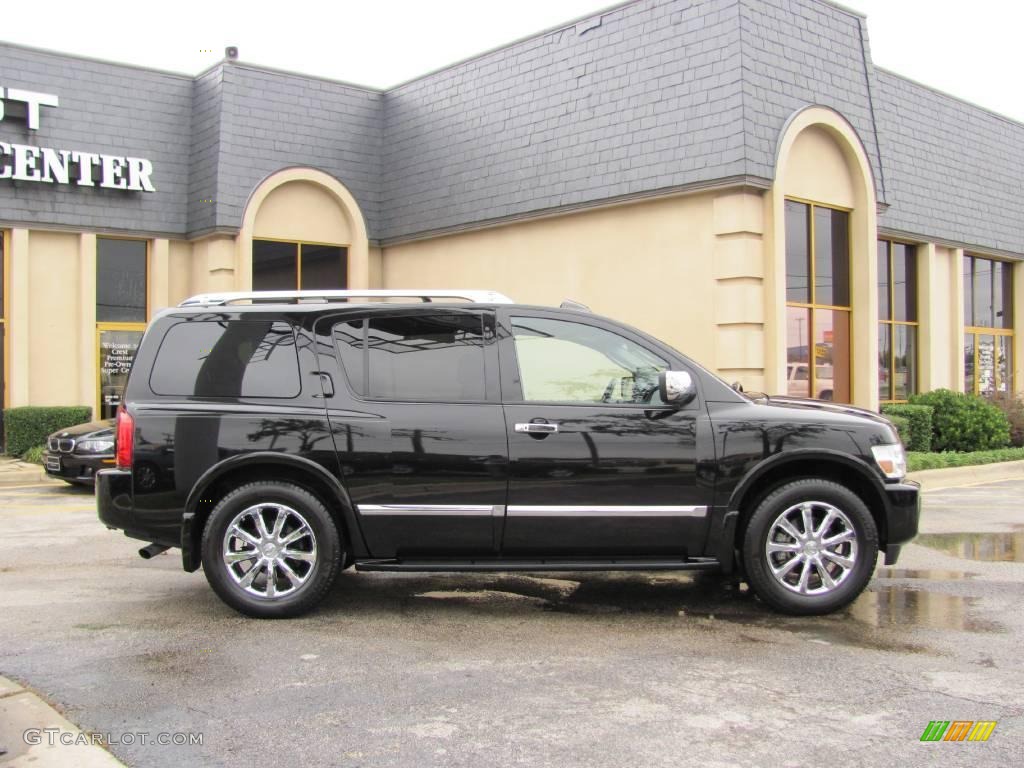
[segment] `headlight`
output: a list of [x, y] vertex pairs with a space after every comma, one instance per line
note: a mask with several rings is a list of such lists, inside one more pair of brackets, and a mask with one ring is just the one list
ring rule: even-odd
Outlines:
[[84, 453], [101, 453], [110, 452], [113, 448], [114, 444], [114, 440], [93, 439], [81, 441], [77, 445], [77, 450]]
[[906, 474], [906, 457], [902, 443], [886, 445], [871, 446], [872, 453], [877, 464], [887, 478], [892, 479], [902, 479]]

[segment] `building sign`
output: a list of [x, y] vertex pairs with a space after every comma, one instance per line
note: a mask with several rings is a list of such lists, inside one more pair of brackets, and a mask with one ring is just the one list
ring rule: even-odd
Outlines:
[[[150, 160], [141, 158], [0, 142], [0, 179], [115, 189], [130, 191], [155, 192], [151, 177], [154, 169]], [[41, 107], [56, 108], [60, 105], [58, 95], [14, 89], [6, 89], [0, 86], [0, 121], [11, 118], [7, 115], [9, 105], [24, 105], [25, 119], [29, 130], [39, 130]]]
[[136, 332], [123, 332], [116, 341], [105, 337], [101, 341], [101, 376], [111, 379], [118, 376], [127, 376], [130, 371], [139, 343], [134, 336]]

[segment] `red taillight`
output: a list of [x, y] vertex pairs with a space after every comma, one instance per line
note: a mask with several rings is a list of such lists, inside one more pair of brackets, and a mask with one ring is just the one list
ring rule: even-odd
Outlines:
[[134, 433], [134, 420], [123, 405], [119, 405], [116, 416], [116, 467], [123, 469], [130, 469], [132, 464]]

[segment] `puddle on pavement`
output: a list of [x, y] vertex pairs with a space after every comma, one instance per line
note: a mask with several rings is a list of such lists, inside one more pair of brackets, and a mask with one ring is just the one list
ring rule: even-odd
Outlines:
[[938, 550], [956, 557], [979, 561], [1002, 562], [1024, 562], [1024, 531], [1009, 532], [922, 534], [917, 535], [914, 543]]
[[[790, 631], [812, 642], [903, 652], [928, 651], [906, 633], [916, 628], [977, 632], [998, 631], [1000, 626], [976, 617], [972, 609], [977, 599], [925, 589], [928, 582], [953, 582], [971, 578], [974, 574], [953, 570], [880, 568], [868, 589], [845, 612], [819, 617], [796, 618], [777, 614], [755, 599], [745, 585], [738, 587], [723, 579], [685, 575], [641, 575], [600, 577], [544, 578], [522, 575], [489, 578], [453, 589], [435, 588], [413, 593], [425, 603], [444, 603], [477, 610], [523, 610], [592, 617], [637, 614], [679, 618], [705, 630], [728, 626]], [[913, 582], [899, 585], [885, 582], [902, 580]], [[750, 642], [769, 641], [743, 635]]]
[[974, 618], [969, 611], [977, 599], [944, 593], [893, 587], [875, 587], [864, 593], [847, 609], [847, 616], [868, 626], [877, 628], [922, 627], [977, 632], [995, 631], [998, 627], [994, 623]]
[[892, 568], [879, 568], [875, 575], [875, 579], [909, 579], [935, 581], [956, 581], [973, 577], [977, 574], [960, 571], [936, 569], [914, 569]]

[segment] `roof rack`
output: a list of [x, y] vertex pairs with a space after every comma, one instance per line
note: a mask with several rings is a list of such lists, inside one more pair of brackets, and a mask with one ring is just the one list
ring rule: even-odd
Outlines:
[[488, 290], [410, 290], [366, 289], [364, 290], [331, 290], [323, 291], [309, 290], [232, 292], [199, 294], [182, 301], [179, 307], [198, 306], [214, 306], [246, 301], [265, 303], [285, 303], [347, 301], [356, 298], [403, 298], [416, 299], [427, 304], [434, 299], [460, 299], [474, 303], [510, 304], [515, 302], [503, 294]]

